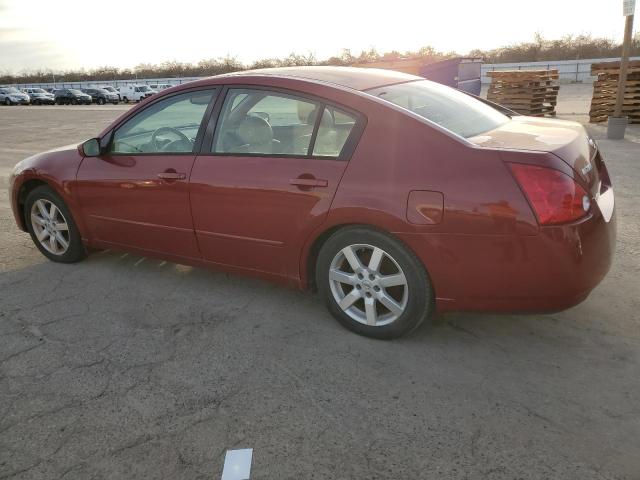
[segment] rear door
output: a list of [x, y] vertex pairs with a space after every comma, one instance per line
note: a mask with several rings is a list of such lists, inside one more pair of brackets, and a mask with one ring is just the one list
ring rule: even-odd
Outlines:
[[77, 177], [77, 193], [84, 218], [89, 227], [94, 240], [105, 246], [130, 247], [181, 257], [200, 257], [194, 233], [189, 200], [188, 182], [197, 149], [204, 133], [205, 113], [217, 96], [214, 89], [183, 92], [169, 96], [151, 104], [116, 128], [107, 153], [100, 156], [83, 158]]
[[203, 144], [203, 153], [196, 158], [191, 178], [190, 190], [195, 232], [204, 258], [208, 261], [283, 276], [297, 276], [297, 246], [309, 232], [323, 221], [326, 216], [350, 155], [355, 147], [361, 122], [357, 114], [325, 106], [323, 102], [290, 93], [254, 88], [229, 88], [220, 106], [215, 134], [208, 147]]

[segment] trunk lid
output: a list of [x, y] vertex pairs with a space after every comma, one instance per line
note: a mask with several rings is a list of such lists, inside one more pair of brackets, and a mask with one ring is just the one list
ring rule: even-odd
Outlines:
[[595, 142], [591, 140], [581, 123], [554, 119], [520, 116], [515, 116], [508, 122], [495, 129], [467, 139], [472, 143], [480, 147], [502, 149], [540, 151], [552, 153], [561, 159], [571, 167], [585, 186], [595, 195], [598, 190], [599, 180], [598, 176], [599, 164], [599, 156]]

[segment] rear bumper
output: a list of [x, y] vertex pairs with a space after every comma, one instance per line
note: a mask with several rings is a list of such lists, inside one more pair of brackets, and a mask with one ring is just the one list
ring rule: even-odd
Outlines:
[[546, 312], [563, 310], [582, 302], [609, 272], [615, 250], [616, 236], [616, 214], [613, 205], [613, 190], [605, 188], [605, 201], [609, 204], [600, 206], [598, 200], [594, 201], [590, 214], [576, 223], [560, 226], [542, 227], [537, 235], [462, 235], [398, 234], [417, 254], [428, 268], [435, 291], [437, 308], [441, 311], [523, 312]]

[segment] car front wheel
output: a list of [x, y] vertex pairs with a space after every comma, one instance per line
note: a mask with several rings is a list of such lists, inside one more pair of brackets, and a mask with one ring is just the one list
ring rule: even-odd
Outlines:
[[316, 268], [316, 281], [318, 289], [329, 310], [342, 325], [357, 333], [374, 338], [385, 339], [397, 338], [419, 326], [429, 315], [433, 308], [433, 295], [430, 281], [424, 265], [402, 242], [382, 232], [364, 227], [350, 227], [338, 231], [326, 241], [319, 252]]
[[5, 105], [10, 106], [11, 104], [11, 102], [9, 98], [5, 98]]
[[65, 263], [73, 263], [81, 260], [87, 255], [79, 233], [70, 211], [60, 196], [47, 186], [40, 186], [31, 191], [27, 196], [24, 207], [24, 212], [27, 228], [33, 241], [39, 250], [48, 258], [53, 261]]

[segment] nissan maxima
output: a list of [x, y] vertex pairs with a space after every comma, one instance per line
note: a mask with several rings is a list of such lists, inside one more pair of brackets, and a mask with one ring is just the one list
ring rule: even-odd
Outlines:
[[616, 225], [613, 190], [605, 162], [597, 145], [578, 122], [510, 115], [462, 92], [410, 75], [382, 70], [330, 67], [301, 67], [251, 71], [214, 77], [167, 89], [129, 110], [93, 139], [26, 158], [16, 166], [11, 177], [11, 203], [18, 227], [29, 233], [40, 252], [55, 262], [78, 262], [92, 249], [115, 249], [190, 265], [208, 267], [255, 276], [302, 289], [316, 289], [337, 321], [355, 332], [377, 338], [395, 338], [415, 328], [435, 311], [544, 312], [566, 309], [584, 300], [609, 271], [615, 246]]

